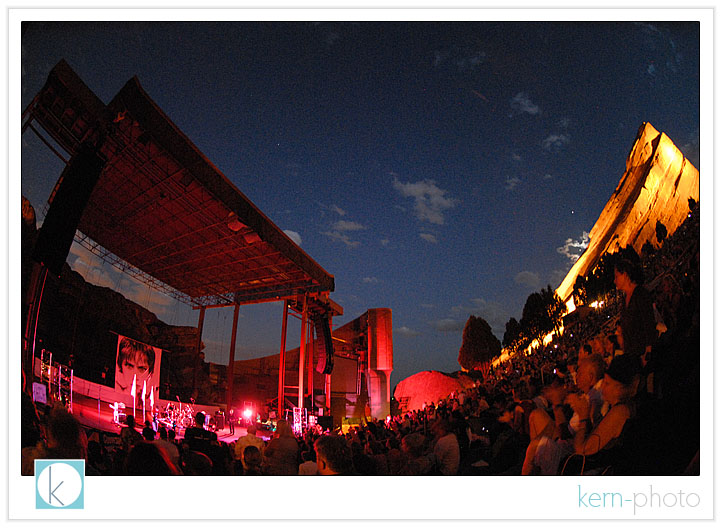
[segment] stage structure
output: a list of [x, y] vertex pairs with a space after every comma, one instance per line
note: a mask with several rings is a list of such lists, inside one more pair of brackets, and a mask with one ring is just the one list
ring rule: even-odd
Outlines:
[[[324, 426], [340, 427], [345, 423], [360, 423], [366, 418], [385, 419], [390, 413], [390, 378], [393, 368], [392, 311], [386, 308], [370, 309], [359, 317], [332, 331], [333, 347], [333, 371], [328, 375], [324, 369], [329, 361], [323, 339], [317, 339], [307, 346], [307, 350], [316, 351], [316, 367], [314, 373], [309, 371], [307, 383], [301, 375], [301, 383], [305, 384], [305, 398], [303, 406], [298, 405], [294, 397], [299, 374], [300, 347], [286, 351], [283, 361], [276, 355], [240, 361], [234, 365], [235, 386], [245, 394], [261, 403], [272, 399], [275, 393], [274, 381], [278, 378], [286, 380], [283, 390], [287, 410], [291, 411], [293, 407], [305, 407], [313, 412], [322, 409], [319, 423], [324, 422]], [[276, 371], [276, 366], [286, 367], [280, 373]]]
[[[239, 306], [248, 304], [283, 301], [281, 363], [284, 359], [288, 313], [297, 313], [302, 322], [300, 374], [304, 372], [306, 349], [312, 338], [311, 328], [331, 324], [333, 316], [342, 315], [342, 308], [328, 297], [334, 289], [334, 278], [298, 246], [226, 178], [172, 122], [142, 88], [137, 77], [131, 78], [107, 106], [90, 90], [63, 59], [50, 72], [45, 85], [22, 115], [22, 132], [33, 131], [66, 165], [49, 199], [49, 208], [32, 255], [36, 263], [24, 301], [25, 324], [23, 359], [23, 370], [32, 380], [37, 324], [47, 272], [59, 275], [73, 240], [120, 270], [199, 311], [198, 336], [193, 388], [200, 365], [201, 338], [206, 308], [235, 306], [229, 357], [227, 404], [233, 401], [233, 369]], [[297, 386], [299, 407], [303, 403], [304, 388], [302, 380]], [[279, 379], [279, 404], [286, 385]], [[309, 372], [313, 370], [313, 354], [308, 355]], [[329, 338], [326, 349], [333, 352], [333, 344]]]

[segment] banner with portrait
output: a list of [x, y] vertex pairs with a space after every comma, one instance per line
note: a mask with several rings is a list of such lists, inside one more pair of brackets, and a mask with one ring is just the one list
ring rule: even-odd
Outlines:
[[115, 391], [132, 399], [134, 391], [138, 403], [151, 399], [157, 400], [160, 380], [160, 369], [162, 349], [151, 346], [122, 335], [118, 335], [115, 377]]

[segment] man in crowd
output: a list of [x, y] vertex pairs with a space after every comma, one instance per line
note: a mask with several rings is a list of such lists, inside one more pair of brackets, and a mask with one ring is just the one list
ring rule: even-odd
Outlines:
[[243, 455], [245, 448], [249, 446], [255, 446], [259, 451], [261, 455], [263, 455], [265, 444], [263, 439], [256, 436], [257, 429], [255, 425], [253, 424], [248, 426], [246, 435], [239, 438], [235, 444], [235, 458], [242, 461], [244, 470], [248, 470]]
[[315, 441], [314, 446], [316, 453], [318, 472], [319, 475], [353, 475], [353, 467], [351, 451], [343, 437], [333, 436], [321, 436]]
[[202, 412], [198, 412], [195, 416], [195, 426], [187, 429], [185, 432], [184, 439], [191, 451], [197, 451], [210, 456], [212, 451], [212, 447], [217, 441], [217, 434], [209, 431], [204, 428], [205, 420], [205, 414]]

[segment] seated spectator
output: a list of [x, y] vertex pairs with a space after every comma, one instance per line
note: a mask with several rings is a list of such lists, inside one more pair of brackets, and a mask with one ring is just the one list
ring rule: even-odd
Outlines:
[[155, 440], [155, 436], [156, 434], [148, 422], [146, 422], [146, 426], [143, 428], [142, 433], [141, 433], [145, 441], [151, 442]]
[[36, 446], [23, 448], [21, 455], [21, 475], [34, 475], [34, 459], [85, 459], [87, 455], [87, 438], [76, 418], [62, 406], [52, 408], [48, 422], [45, 442], [39, 442]]
[[386, 447], [388, 451], [386, 455], [388, 471], [389, 475], [398, 475], [402, 468], [405, 462], [404, 457], [400, 449], [400, 443], [396, 436], [390, 436], [386, 442]]
[[144, 476], [148, 475], [153, 476], [163, 476], [180, 475], [179, 471], [172, 463], [165, 452], [152, 442], [143, 442], [134, 446], [130, 451], [127, 458], [126, 465], [128, 475]]
[[155, 441], [159, 448], [164, 450], [173, 464], [178, 468], [180, 467], [180, 455], [177, 446], [172, 442], [168, 440], [169, 436], [169, 431], [164, 427], [160, 427], [158, 432], [160, 437]]
[[299, 466], [298, 475], [303, 476], [314, 475], [318, 475], [318, 467], [315, 458], [316, 457], [314, 449], [310, 449], [302, 452], [301, 457], [303, 461]]
[[636, 392], [639, 381], [640, 366], [639, 357], [635, 355], [627, 354], [614, 358], [605, 374], [601, 389], [604, 400], [610, 405], [610, 409], [597, 426], [592, 429], [590, 402], [585, 398], [576, 398], [570, 402], [574, 410], [580, 416], [580, 427], [574, 438], [574, 445], [576, 453], [586, 455], [592, 455], [604, 450], [609, 450], [617, 444], [626, 423], [634, 414], [634, 405], [632, 400]]
[[452, 433], [451, 425], [447, 420], [439, 419], [432, 426], [432, 431], [435, 435], [436, 440], [433, 451], [436, 462], [436, 469], [443, 475], [455, 475], [458, 473], [460, 461], [460, 449], [456, 434]]
[[522, 475], [556, 475], [560, 461], [564, 452], [562, 447], [553, 437], [555, 429], [555, 424], [548, 414], [539, 408], [531, 412], [529, 427], [531, 440], [527, 449], [521, 472]]
[[187, 450], [189, 451], [183, 453], [183, 471], [185, 475], [198, 476], [208, 476], [212, 474], [213, 470], [213, 464], [209, 456], [201, 452]]
[[260, 450], [255, 445], [248, 445], [243, 452], [242, 460], [245, 468], [244, 471], [244, 475], [251, 476], [259, 476], [263, 474], [261, 469], [262, 457]]
[[403, 437], [401, 443], [402, 452], [406, 455], [407, 461], [398, 474], [407, 476], [414, 475], [430, 475], [434, 473], [434, 468], [433, 455], [424, 455], [424, 449], [425, 439], [423, 435], [419, 433], [412, 433]]
[[[250, 445], [256, 446], [262, 455], [264, 454], [265, 444], [264, 440], [256, 435], [257, 430], [255, 425], [252, 424], [248, 426], [246, 435], [239, 437], [235, 444], [234, 449], [235, 457], [243, 463], [243, 457], [242, 455], [246, 447]], [[247, 469], [245, 465], [243, 465], [243, 470]]]

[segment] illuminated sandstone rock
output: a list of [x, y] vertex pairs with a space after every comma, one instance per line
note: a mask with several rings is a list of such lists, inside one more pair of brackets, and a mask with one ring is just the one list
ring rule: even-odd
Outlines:
[[556, 291], [571, 312], [574, 308], [572, 294], [575, 281], [578, 275], [585, 275], [592, 270], [601, 256], [607, 252], [614, 252], [627, 245], [631, 245], [639, 254], [643, 245], [648, 241], [657, 249], [660, 245], [656, 238], [656, 227], [658, 220], [666, 227], [668, 235], [672, 235], [686, 218], [689, 211], [688, 203], [689, 197], [699, 202], [699, 172], [684, 156], [665, 133], [659, 133], [650, 123], [644, 123], [639, 130], [635, 142], [626, 162], [626, 169], [615, 191], [607, 203], [590, 233], [588, 247], [575, 263]]

